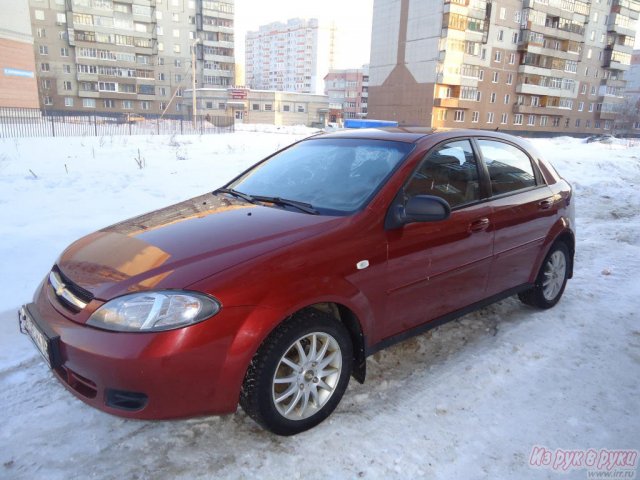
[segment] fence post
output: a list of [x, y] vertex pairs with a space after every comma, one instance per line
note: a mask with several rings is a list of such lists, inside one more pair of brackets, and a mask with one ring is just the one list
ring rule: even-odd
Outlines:
[[184, 119], [180, 118], [180, 134], [183, 135], [183, 120]]
[[50, 116], [51, 120], [52, 136], [55, 137], [55, 125], [53, 115]]
[[158, 118], [156, 122], [157, 126], [157, 133], [159, 136], [160, 132], [160, 119]]
[[93, 115], [94, 123], [94, 132], [96, 137], [98, 136], [97, 125], [97, 116], [95, 115]]
[[132, 134], [132, 123], [127, 115], [126, 117], [125, 115], [125, 120], [127, 121], [129, 133], [130, 137]]

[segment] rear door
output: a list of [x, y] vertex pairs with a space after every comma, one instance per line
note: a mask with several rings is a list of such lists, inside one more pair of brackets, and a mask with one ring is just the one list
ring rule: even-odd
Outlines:
[[535, 263], [545, 238], [553, 225], [557, 208], [554, 207], [553, 194], [527, 153], [516, 145], [496, 139], [478, 138], [476, 142], [491, 184], [491, 200], [489, 204], [492, 209], [490, 220], [494, 233], [494, 252], [487, 289], [487, 296], [500, 293], [525, 283], [529, 281]]
[[428, 152], [418, 168], [408, 180], [403, 189], [405, 199], [418, 195], [434, 195], [444, 198], [452, 207], [451, 217], [441, 222], [413, 223], [385, 232], [388, 249], [388, 260], [385, 278], [387, 302], [386, 314], [381, 330], [381, 338], [386, 338], [410, 329], [435, 318], [473, 303], [483, 298], [491, 260], [493, 236], [489, 221], [491, 209], [487, 202], [482, 203], [478, 162], [470, 139], [456, 139], [437, 145]]

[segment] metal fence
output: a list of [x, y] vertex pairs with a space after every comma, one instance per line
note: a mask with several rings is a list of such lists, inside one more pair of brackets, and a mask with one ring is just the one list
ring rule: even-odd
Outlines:
[[192, 120], [179, 117], [172, 118], [134, 114], [89, 114], [82, 112], [74, 112], [42, 111], [38, 109], [0, 107], [0, 138], [25, 137], [89, 136], [130, 135], [216, 134], [234, 131], [234, 118], [229, 116], [198, 116], [194, 125]]

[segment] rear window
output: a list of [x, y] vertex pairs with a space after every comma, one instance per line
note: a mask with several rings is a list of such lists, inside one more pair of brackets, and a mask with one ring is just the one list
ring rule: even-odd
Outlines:
[[479, 139], [478, 142], [484, 161], [488, 169], [490, 178], [493, 195], [499, 195], [516, 191], [536, 186], [536, 182], [534, 173], [530, 158], [521, 150], [509, 144], [501, 142], [482, 139]]

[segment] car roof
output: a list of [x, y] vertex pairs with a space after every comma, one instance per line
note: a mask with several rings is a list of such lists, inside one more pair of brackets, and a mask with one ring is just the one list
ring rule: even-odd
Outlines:
[[410, 143], [414, 143], [423, 138], [435, 132], [433, 128], [419, 127], [386, 127], [382, 128], [348, 129], [328, 133], [324, 133], [312, 138], [342, 138], [365, 139], [386, 140]]
[[351, 129], [340, 130], [335, 132], [323, 133], [310, 138], [327, 138], [332, 139], [336, 138], [369, 139], [406, 142], [407, 143], [417, 143], [427, 137], [435, 136], [439, 140], [445, 140], [450, 138], [463, 137], [486, 137], [506, 140], [523, 145], [528, 143], [521, 138], [517, 137], [497, 131], [461, 129], [417, 127], [383, 127], [379, 128]]

